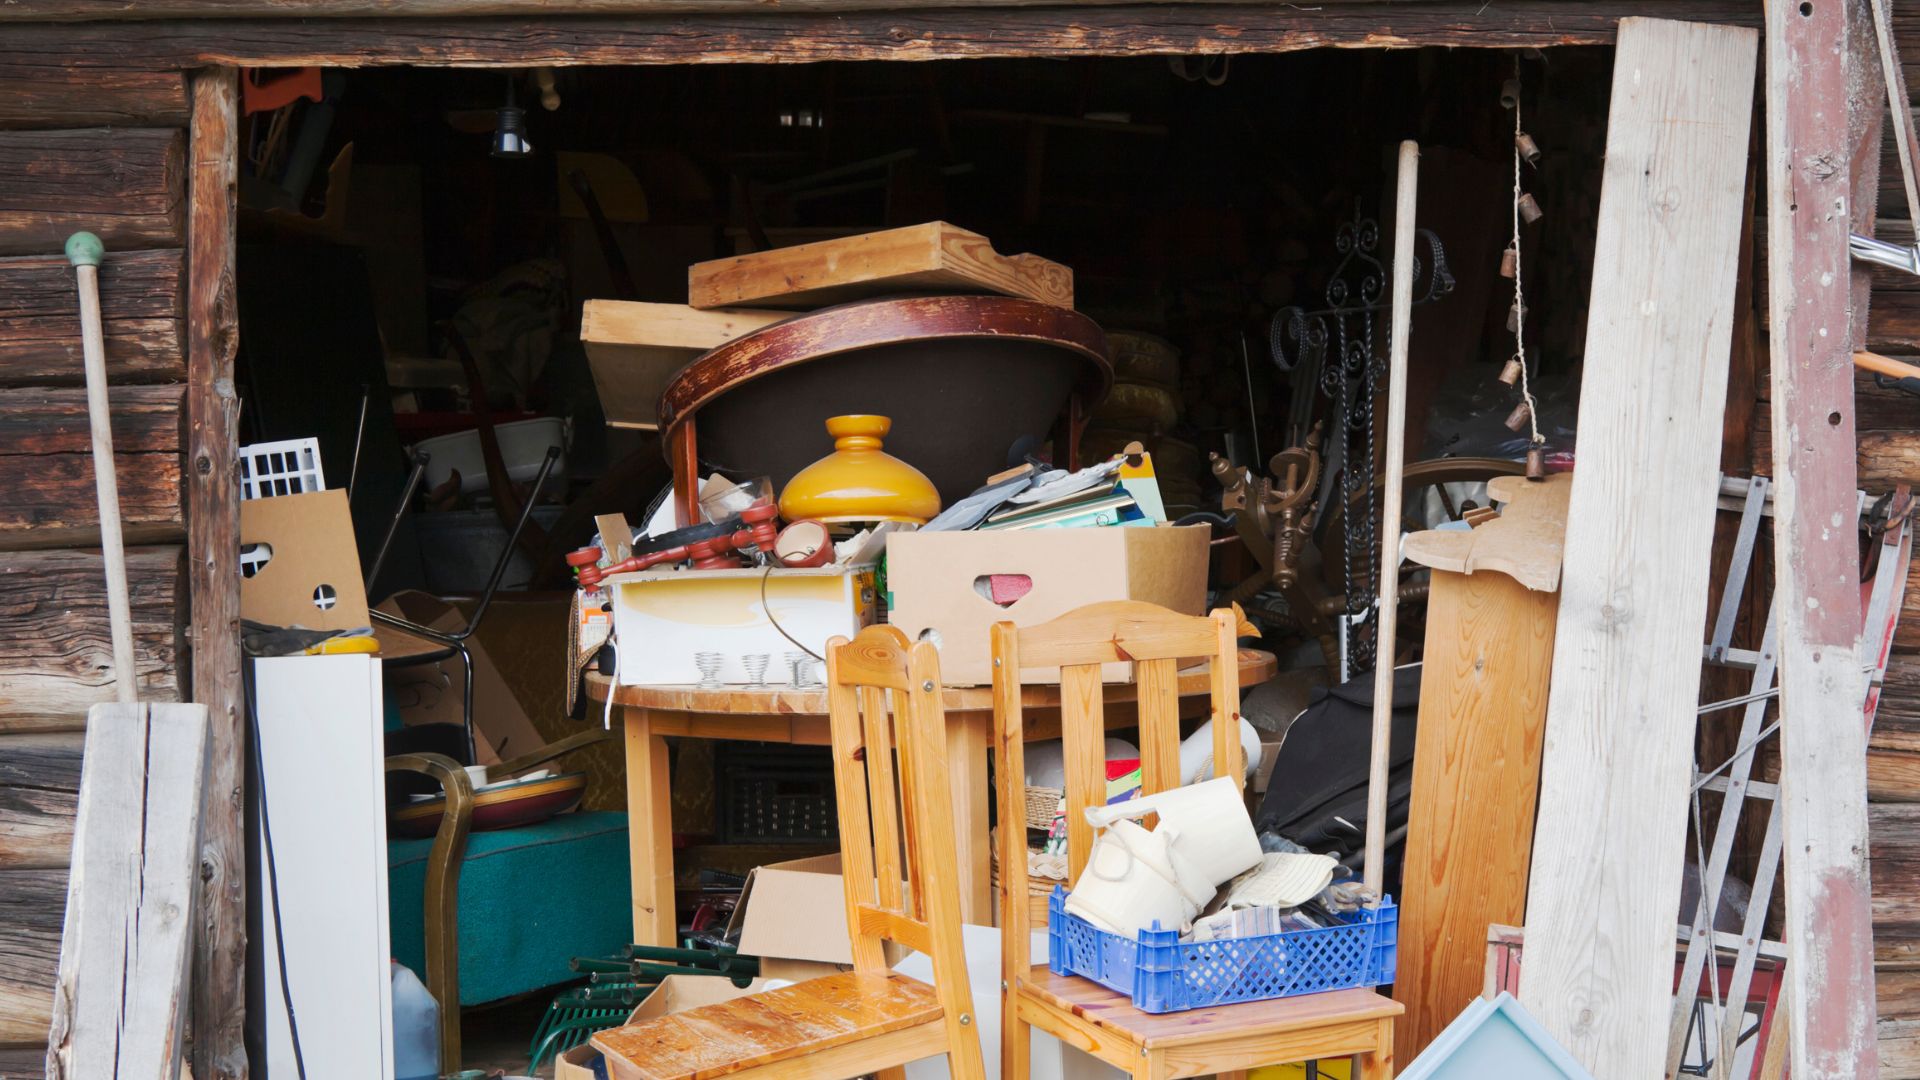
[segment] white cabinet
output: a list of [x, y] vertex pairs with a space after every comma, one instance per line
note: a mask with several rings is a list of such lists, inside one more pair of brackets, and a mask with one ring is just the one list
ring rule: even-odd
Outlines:
[[[362, 655], [267, 658], [254, 661], [260, 774], [250, 810], [256, 838], [257, 873], [259, 982], [250, 996], [264, 1006], [267, 1075], [274, 1080], [297, 1078], [281, 977], [280, 952], [284, 954], [306, 1077], [387, 1080], [393, 1078], [381, 672], [378, 657]], [[275, 918], [270, 880], [277, 880], [279, 919]]]

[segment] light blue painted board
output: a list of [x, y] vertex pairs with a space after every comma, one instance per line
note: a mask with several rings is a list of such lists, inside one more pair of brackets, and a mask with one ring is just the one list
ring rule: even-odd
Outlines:
[[1502, 992], [1495, 1000], [1475, 999], [1408, 1068], [1400, 1073], [1400, 1080], [1482, 1080], [1490, 1076], [1504, 1080], [1594, 1080], [1590, 1073], [1580, 1066], [1509, 993]]

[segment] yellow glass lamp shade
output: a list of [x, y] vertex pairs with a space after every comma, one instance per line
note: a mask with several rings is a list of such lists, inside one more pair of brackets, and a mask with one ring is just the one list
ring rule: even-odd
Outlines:
[[835, 451], [803, 469], [788, 482], [779, 499], [780, 516], [789, 521], [812, 519], [824, 522], [891, 521], [921, 524], [937, 515], [941, 508], [938, 492], [925, 473], [882, 450], [882, 441], [891, 429], [890, 417], [861, 414], [833, 417], [826, 421], [827, 432], [835, 438]]

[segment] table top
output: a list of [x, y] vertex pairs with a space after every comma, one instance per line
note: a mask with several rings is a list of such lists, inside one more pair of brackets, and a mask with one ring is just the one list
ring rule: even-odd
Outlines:
[[[829, 706], [824, 688], [795, 690], [779, 684], [761, 690], [738, 684], [706, 691], [692, 685], [618, 686], [614, 705], [704, 714], [791, 715], [826, 715]], [[1277, 672], [1277, 659], [1269, 651], [1239, 649], [1239, 681], [1242, 689], [1271, 680]], [[942, 703], [947, 711], [992, 711], [991, 686], [944, 686]], [[1022, 687], [1022, 707], [1041, 709], [1058, 707], [1061, 699], [1058, 684], [1030, 684]], [[1211, 691], [1205, 662], [1180, 672], [1179, 693], [1182, 697], [1207, 694]], [[605, 703], [611, 678], [592, 671], [586, 675], [586, 694], [591, 701]], [[1134, 683], [1107, 683], [1103, 695], [1104, 701], [1132, 701], [1135, 695]]]

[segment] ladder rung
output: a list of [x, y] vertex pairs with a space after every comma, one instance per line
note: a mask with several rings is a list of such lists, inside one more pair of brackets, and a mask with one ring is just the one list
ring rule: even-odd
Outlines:
[[[1778, 785], [1774, 783], [1749, 779], [1745, 784], [1747, 796], [1774, 800], [1778, 799]], [[1717, 775], [1701, 784], [1701, 789], [1725, 793], [1728, 788], [1728, 779], [1723, 775]], [[1696, 773], [1696, 780], [1700, 774]]]

